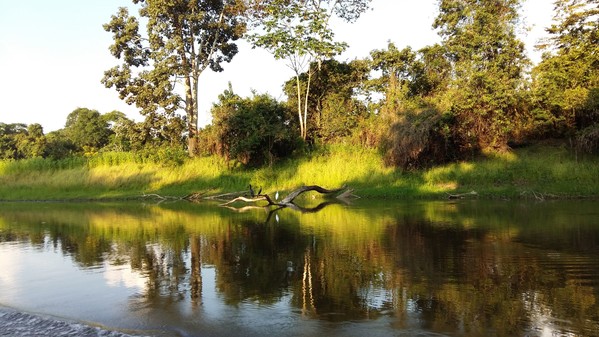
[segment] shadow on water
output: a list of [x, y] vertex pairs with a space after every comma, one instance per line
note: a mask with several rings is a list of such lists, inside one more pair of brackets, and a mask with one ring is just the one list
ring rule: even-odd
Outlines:
[[[596, 335], [599, 330], [599, 214], [595, 203], [587, 201], [543, 203], [463, 201], [457, 202], [410, 202], [401, 203], [361, 200], [349, 206], [340, 204], [304, 205], [312, 211], [252, 209], [245, 212], [235, 212], [211, 203], [163, 203], [159, 205], [134, 203], [42, 204], [0, 203], [0, 247], [6, 254], [26, 254], [14, 250], [39, 251], [38, 259], [57, 252], [77, 267], [63, 276], [69, 278], [95, 270], [106, 274], [115, 270], [124, 271], [120, 283], [135, 282], [135, 292], [122, 294], [114, 284], [107, 288], [97, 285], [97, 291], [110, 293], [107, 300], [97, 300], [96, 306], [118, 306], [126, 302], [119, 317], [84, 315], [71, 318], [127, 328], [153, 329], [157, 326], [184, 331], [188, 334], [220, 335], [272, 335], [282, 327], [296, 336], [323, 333], [352, 336], [373, 329], [382, 335], [416, 332], [472, 336], [499, 336], [557, 334]], [[52, 310], [52, 289], [33, 289], [37, 281], [30, 272], [15, 273], [0, 279], [1, 285], [23, 292], [36, 292], [36, 302], [48, 302], [46, 310]], [[26, 300], [3, 295], [0, 291], [0, 304], [20, 308], [29, 305]], [[73, 299], [65, 316], [90, 303]], [[31, 268], [23, 258], [22, 271]], [[0, 268], [4, 269], [5, 260], [0, 258]], [[17, 287], [9, 278], [21, 281]]]

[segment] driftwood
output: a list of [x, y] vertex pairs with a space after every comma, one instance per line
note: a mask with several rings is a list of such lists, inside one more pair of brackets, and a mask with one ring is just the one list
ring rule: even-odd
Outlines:
[[245, 194], [247, 194], [247, 191], [240, 191], [236, 192], [233, 192], [227, 193], [211, 196], [204, 197], [203, 199], [210, 200], [229, 200], [228, 197], [238, 196], [236, 197], [242, 196]]
[[[148, 194], [144, 193], [141, 197], [156, 200], [160, 203], [167, 201], [185, 200], [191, 202], [197, 202], [201, 200], [215, 200], [226, 201], [219, 206], [228, 208], [236, 212], [244, 212], [255, 209], [263, 209], [269, 212], [269, 219], [274, 212], [284, 208], [289, 208], [304, 213], [311, 213], [316, 212], [331, 204], [340, 203], [350, 204], [351, 199], [360, 198], [353, 193], [354, 190], [345, 186], [335, 189], [326, 189], [317, 185], [309, 185], [300, 187], [292, 191], [280, 201], [277, 199], [273, 200], [268, 194], [259, 194], [248, 197], [248, 194], [252, 195], [254, 190], [233, 192], [210, 196], [206, 196], [207, 192], [196, 192], [183, 196], [165, 196], [157, 194]], [[334, 201], [329, 200], [318, 205], [318, 206], [309, 208], [296, 205], [293, 201], [301, 194], [310, 191], [315, 191], [322, 194], [331, 195], [337, 193]], [[242, 207], [235, 207], [231, 205], [237, 202], [243, 202], [250, 205]], [[261, 201], [266, 201], [266, 206], [260, 206], [255, 204]]]
[[265, 201], [269, 204], [266, 206], [273, 206], [299, 208], [299, 207], [293, 203], [294, 199], [305, 192], [311, 191], [315, 191], [322, 194], [332, 194], [342, 192], [337, 198], [341, 200], [347, 200], [350, 198], [356, 198], [358, 197], [352, 194], [353, 190], [349, 189], [344, 186], [340, 188], [331, 190], [315, 185], [311, 185], [309, 186], [303, 186], [296, 189], [291, 192], [284, 198], [280, 201], [273, 201], [271, 197], [267, 194], [259, 194], [250, 198], [243, 196], [239, 196], [231, 200], [220, 205], [221, 206], [227, 206], [233, 203], [240, 201], [248, 203], [255, 203], [259, 201]]
[[470, 192], [458, 194], [448, 194], [448, 199], [452, 200], [455, 199], [463, 199], [468, 196], [477, 196], [478, 194], [477, 192], [473, 191]]

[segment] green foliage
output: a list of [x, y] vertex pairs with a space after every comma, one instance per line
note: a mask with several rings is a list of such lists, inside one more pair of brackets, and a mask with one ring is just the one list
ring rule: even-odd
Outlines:
[[451, 79], [447, 93], [451, 105], [450, 111], [455, 116], [459, 135], [466, 150], [472, 150], [490, 148], [505, 148], [511, 133], [518, 129], [520, 123], [517, 112], [520, 105], [518, 90], [523, 87], [523, 72], [528, 64], [524, 51], [524, 44], [516, 38], [516, 27], [518, 23], [518, 11], [521, 0], [475, 1], [440, 0], [440, 13], [433, 24], [443, 38], [443, 45], [446, 50], [448, 59], [451, 63]]
[[0, 159], [19, 159], [40, 157], [45, 154], [46, 146], [46, 138], [43, 133], [43, 129], [41, 125], [36, 123], [27, 126], [27, 125], [19, 123], [11, 124], [0, 123]]
[[80, 150], [85, 148], [96, 151], [108, 144], [112, 132], [109, 128], [109, 124], [101, 115], [97, 110], [92, 110], [85, 108], [77, 108], [67, 116], [65, 127], [63, 131], [66, 137], [68, 137]]
[[290, 155], [295, 148], [296, 140], [296, 135], [290, 124], [290, 116], [284, 105], [267, 95], [255, 95], [251, 98], [242, 98], [232, 92], [231, 87], [218, 97], [220, 102], [212, 108], [213, 121], [212, 126], [202, 135], [208, 140], [203, 142], [206, 152], [218, 154], [228, 160], [235, 160], [246, 165], [261, 165], [265, 163], [272, 165], [275, 159]]
[[179, 159], [187, 158], [180, 164], [164, 166], [164, 160], [149, 160], [136, 154], [118, 153], [103, 153], [88, 157], [74, 157], [64, 160], [52, 160], [39, 158], [15, 161], [0, 161], [0, 200], [91, 198], [126, 198], [148, 193], [182, 196], [194, 192], [222, 193], [245, 190], [249, 182], [269, 193], [289, 191], [302, 185], [317, 184], [330, 188], [346, 185], [354, 189], [356, 194], [362, 197], [413, 198], [446, 198], [448, 193], [461, 193], [475, 191], [483, 198], [507, 197], [512, 198], [599, 196], [599, 178], [596, 174], [599, 160], [595, 155], [576, 159], [562, 142], [520, 149], [512, 153], [493, 154], [473, 160], [439, 166], [417, 171], [406, 172], [383, 166], [383, 157], [374, 149], [366, 149], [360, 146], [336, 145], [325, 147], [301, 158], [277, 161], [272, 167], [229, 169], [224, 161], [213, 156], [188, 159], [185, 152], [179, 149]]
[[[330, 26], [330, 18], [334, 15], [348, 22], [354, 22], [368, 7], [371, 0], [343, 0], [303, 1], [268, 0], [255, 2], [254, 11], [260, 29], [248, 36], [254, 45], [269, 50], [278, 59], [286, 59], [296, 75], [297, 111], [301, 138], [306, 140], [308, 136], [308, 116], [311, 79], [313, 72], [311, 66], [312, 62], [316, 61], [320, 67], [323, 60], [331, 58], [347, 49], [347, 43], [334, 41], [334, 33]], [[305, 91], [301, 91], [300, 75], [307, 70], [308, 78], [305, 84]]]
[[[136, 104], [146, 118], [145, 126], [150, 129], [145, 133], [158, 132], [165, 136], [171, 137], [171, 142], [178, 142], [181, 135], [174, 132], [163, 132], [165, 127], [175, 131], [179, 129], [171, 127], [173, 120], [181, 119], [176, 112], [181, 108], [185, 109], [187, 127], [188, 149], [190, 155], [194, 154], [196, 145], [198, 110], [198, 83], [200, 74], [208, 67], [215, 71], [222, 71], [222, 62], [230, 62], [238, 50], [234, 42], [245, 33], [245, 22], [241, 15], [244, 9], [244, 3], [238, 0], [196, 1], [176, 0], [140, 1], [134, 0], [133, 3], [142, 5], [138, 15], [147, 22], [145, 35], [139, 32], [139, 21], [135, 16], [130, 16], [126, 8], [120, 8], [118, 13], [112, 17], [110, 22], [104, 25], [104, 29], [113, 34], [114, 44], [110, 46], [111, 55], [123, 60], [123, 64], [106, 71], [102, 82], [109, 88], [114, 87], [119, 93], [120, 97], [130, 104]], [[174, 89], [178, 81], [182, 81], [184, 88], [183, 93]]]
[[406, 170], [420, 169], [458, 158], [457, 148], [453, 142], [455, 138], [451, 131], [453, 126], [450, 120], [434, 109], [419, 111], [408, 111], [403, 113], [398, 120], [392, 123], [381, 144], [381, 148], [385, 164], [399, 167]]
[[44, 154], [44, 157], [56, 160], [68, 158], [75, 155], [79, 152], [79, 149], [75, 143], [69, 138], [65, 134], [64, 130], [60, 130], [49, 133], [46, 137], [46, 146]]
[[10, 124], [0, 123], [0, 158], [5, 159], [14, 159], [19, 158], [16, 145], [16, 135], [26, 133], [26, 125], [18, 123], [19, 124]]
[[[350, 136], [362, 119], [367, 117], [366, 108], [363, 103], [355, 98], [358, 93], [370, 70], [366, 62], [357, 60], [349, 63], [344, 63], [330, 59], [321, 63], [313, 62], [309, 71], [315, 74], [311, 79], [308, 73], [302, 73], [299, 77], [300, 85], [303, 92], [310, 81], [310, 88], [308, 101], [309, 123], [307, 138], [312, 141], [319, 139], [326, 142], [337, 141]], [[288, 98], [287, 104], [290, 108], [297, 105], [296, 79], [290, 79], [285, 83], [284, 90]]]
[[378, 104], [379, 120], [374, 123], [379, 130], [377, 146], [379, 146], [386, 164], [409, 170], [425, 167], [456, 159], [459, 149], [454, 142], [455, 121], [452, 116], [444, 112], [446, 108], [441, 103], [441, 98], [447, 89], [451, 65], [445, 54], [445, 49], [437, 45], [414, 52], [410, 47], [399, 50], [390, 42], [386, 50], [375, 50], [371, 52], [371, 62], [374, 69], [380, 71], [380, 76], [369, 81], [367, 86], [371, 92], [383, 94], [384, 99]]
[[173, 147], [163, 146], [155, 147], [147, 146], [137, 151], [127, 152], [102, 152], [88, 157], [88, 166], [92, 167], [105, 166], [116, 166], [133, 163], [138, 164], [153, 164], [165, 167], [174, 167], [183, 165], [188, 158], [185, 150], [180, 147]]
[[599, 123], [589, 126], [581, 130], [577, 133], [576, 140], [576, 144], [577, 148], [585, 152], [590, 153], [595, 153], [599, 152]]
[[599, 105], [598, 93], [599, 87], [599, 24], [597, 20], [599, 1], [595, 0], [557, 0], [555, 4], [555, 22], [547, 31], [550, 36], [543, 48], [547, 49], [540, 64], [533, 71], [533, 93], [536, 105], [534, 117], [538, 120], [536, 133], [543, 135], [572, 135], [578, 132], [579, 148], [589, 151], [598, 151], [596, 136], [596, 125], [599, 121], [598, 115]]

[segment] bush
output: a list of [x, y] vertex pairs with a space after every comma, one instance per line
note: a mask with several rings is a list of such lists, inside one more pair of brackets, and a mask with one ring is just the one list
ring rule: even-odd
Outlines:
[[392, 123], [387, 133], [383, 138], [381, 142], [381, 150], [383, 154], [383, 158], [386, 165], [394, 166], [408, 170], [426, 167], [436, 164], [446, 162], [455, 158], [455, 149], [460, 147], [453, 146], [453, 138], [451, 132], [451, 120], [442, 116], [439, 112], [434, 109], [426, 109], [428, 110], [406, 112], [394, 123]]
[[199, 144], [200, 152], [219, 155], [228, 161], [235, 160], [245, 165], [256, 166], [267, 164], [271, 165], [276, 159], [291, 155], [298, 146], [296, 129], [291, 127], [291, 116], [284, 105], [267, 95], [255, 95], [251, 98], [242, 98], [236, 95], [229, 89], [219, 96], [220, 102], [212, 108], [213, 124], [201, 131]]
[[599, 153], [599, 123], [588, 127], [578, 132], [576, 138], [576, 148], [582, 152], [591, 153]]

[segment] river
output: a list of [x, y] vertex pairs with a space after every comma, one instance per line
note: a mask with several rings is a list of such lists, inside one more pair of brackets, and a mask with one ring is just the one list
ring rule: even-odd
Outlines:
[[599, 202], [590, 200], [530, 202], [469, 200], [421, 202], [358, 199], [351, 204], [306, 202], [304, 209], [271, 209], [225, 208], [213, 203], [162, 202], [78, 203], [0, 203], [0, 336], [327, 336], [599, 336]]

